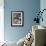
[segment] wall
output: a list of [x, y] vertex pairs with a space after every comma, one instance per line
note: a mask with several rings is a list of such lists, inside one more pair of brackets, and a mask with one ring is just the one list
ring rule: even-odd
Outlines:
[[[46, 0], [41, 0], [40, 3], [40, 7], [41, 11], [44, 9], [46, 9], [46, 5], [45, 7], [46, 3]], [[43, 14], [43, 16], [42, 16], [44, 20], [43, 19], [43, 23], [41, 20], [41, 25], [46, 26], [46, 19], [45, 21], [46, 17], [46, 11], [44, 11]]]
[[0, 42], [4, 41], [4, 5], [3, 1], [5, 0], [1, 0], [0, 3]]
[[[21, 38], [25, 36], [29, 31], [31, 31], [32, 26], [32, 22], [34, 18], [35, 16], [36, 18], [36, 14], [34, 14], [40, 10], [40, 0], [4, 0], [4, 21], [5, 19], [4, 24], [4, 36], [5, 40], [10, 41], [17, 41]], [[22, 11], [20, 10], [24, 11], [24, 26], [22, 27], [11, 27], [11, 11], [18, 11], [16, 10]]]

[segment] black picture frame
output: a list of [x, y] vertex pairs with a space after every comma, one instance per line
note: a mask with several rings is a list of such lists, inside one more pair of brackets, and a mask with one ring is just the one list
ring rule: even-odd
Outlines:
[[14, 27], [20, 27], [24, 26], [24, 11], [11, 11], [11, 26]]

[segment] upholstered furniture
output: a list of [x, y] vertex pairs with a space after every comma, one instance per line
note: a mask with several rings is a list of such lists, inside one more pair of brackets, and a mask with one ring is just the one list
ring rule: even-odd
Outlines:
[[32, 33], [34, 36], [34, 43], [33, 41], [32, 46], [44, 46], [46, 42], [46, 37], [45, 39], [46, 35], [46, 28], [43, 27], [38, 25], [34, 25], [33, 27], [32, 25]]
[[[46, 28], [45, 28], [42, 26], [38, 25], [34, 25], [33, 27], [32, 25], [32, 34], [34, 39], [31, 45], [32, 46], [42, 46], [46, 45]], [[23, 43], [23, 40], [25, 39], [21, 39], [18, 41], [19, 43], [18, 45], [23, 45], [21, 43]], [[20, 42], [20, 41], [21, 41], [22, 42]]]
[[17, 46], [31, 46], [32, 43], [34, 39], [33, 40], [33, 36], [30, 31], [24, 38], [22, 38], [17, 42]]
[[2, 43], [1, 41], [0, 46], [17, 46], [17, 45], [15, 41], [6, 41], [8, 42], [5, 41], [3, 42]]
[[[31, 45], [32, 46], [42, 46], [46, 45], [46, 28], [43, 27], [38, 25], [34, 25], [33, 27], [32, 25], [32, 32], [31, 32], [33, 36], [33, 40], [34, 39]], [[20, 39], [17, 43], [12, 41], [9, 42], [9, 41], [5, 43], [7, 44], [3, 44], [3, 46], [7, 46], [5, 45], [10, 46], [23, 46], [25, 38], [29, 38], [28, 37], [24, 37]], [[29, 43], [29, 42], [28, 41], [28, 43]]]

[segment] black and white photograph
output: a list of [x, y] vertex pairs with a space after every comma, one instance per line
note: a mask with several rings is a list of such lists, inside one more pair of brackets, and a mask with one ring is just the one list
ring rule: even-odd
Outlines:
[[24, 12], [22, 11], [12, 11], [11, 14], [11, 25], [14, 26], [23, 26], [24, 20]]

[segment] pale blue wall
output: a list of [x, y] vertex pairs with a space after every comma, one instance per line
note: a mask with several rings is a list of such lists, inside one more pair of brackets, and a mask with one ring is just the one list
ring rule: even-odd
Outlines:
[[[36, 18], [36, 14], [34, 13], [36, 13], [39, 8], [40, 10], [40, 0], [4, 0], [4, 21], [5, 19], [4, 24], [4, 28], [5, 32], [4, 30], [5, 35], [4, 33], [5, 39], [5, 40], [10, 41], [17, 41], [21, 38], [25, 36], [31, 29], [32, 25], [32, 21], [35, 16]], [[24, 26], [22, 27], [11, 27], [11, 11], [17, 11], [15, 10], [20, 10], [24, 11]]]
[[[42, 18], [43, 16], [43, 23], [41, 20], [40, 25], [41, 25], [46, 27], [46, 10], [43, 12]], [[41, 0], [40, 3], [40, 10], [43, 11], [41, 10], [46, 9], [46, 4], [46, 0]]]

